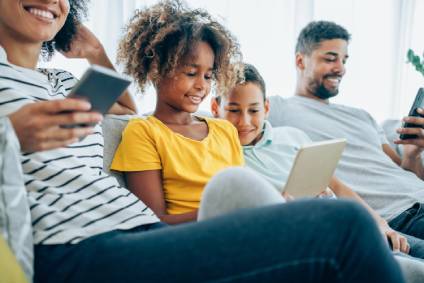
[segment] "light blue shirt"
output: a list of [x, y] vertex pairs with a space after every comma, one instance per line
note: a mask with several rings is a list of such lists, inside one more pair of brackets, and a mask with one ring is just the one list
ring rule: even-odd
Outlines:
[[243, 150], [245, 161], [247, 166], [260, 174], [279, 190], [284, 186], [293, 164], [293, 162], [299, 148], [303, 145], [311, 142], [308, 136], [302, 131], [291, 127], [280, 127], [272, 128], [271, 124], [265, 120], [263, 137], [253, 146], [243, 146]]

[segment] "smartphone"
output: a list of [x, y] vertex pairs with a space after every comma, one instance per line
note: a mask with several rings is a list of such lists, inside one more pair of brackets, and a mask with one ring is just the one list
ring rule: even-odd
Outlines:
[[[409, 112], [408, 116], [421, 117], [421, 115], [417, 112], [417, 108], [424, 108], [424, 89], [420, 88], [416, 96], [413, 104]], [[418, 138], [418, 136], [417, 135], [405, 134], [401, 134], [399, 138], [403, 140], [406, 139], [411, 139]], [[403, 123], [403, 127], [409, 128], [420, 127], [422, 126], [410, 123]]]
[[[128, 76], [116, 72], [110, 69], [96, 65], [92, 65], [83, 75], [79, 81], [72, 89], [67, 97], [70, 98], [84, 99], [90, 102], [92, 107], [91, 110], [102, 114], [106, 114], [112, 106], [127, 88], [132, 81]], [[91, 126], [93, 125], [81, 124], [77, 124], [73, 125], [63, 125], [62, 127], [66, 128], [83, 127]]]

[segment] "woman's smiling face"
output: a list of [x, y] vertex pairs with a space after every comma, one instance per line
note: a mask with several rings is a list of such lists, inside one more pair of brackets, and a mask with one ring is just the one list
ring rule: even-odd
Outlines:
[[24, 43], [35, 43], [42, 44], [43, 42], [52, 40], [64, 25], [69, 12], [69, 0], [0, 0], [0, 44], [3, 37]]

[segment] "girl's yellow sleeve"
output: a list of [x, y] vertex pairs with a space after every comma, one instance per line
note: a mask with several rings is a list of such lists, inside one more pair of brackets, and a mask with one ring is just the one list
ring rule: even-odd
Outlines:
[[122, 139], [115, 153], [111, 166], [112, 170], [127, 172], [132, 171], [160, 170], [162, 167], [160, 157], [156, 147], [156, 140], [157, 136], [154, 127], [148, 120], [142, 119], [136, 119], [130, 121], [123, 132]]

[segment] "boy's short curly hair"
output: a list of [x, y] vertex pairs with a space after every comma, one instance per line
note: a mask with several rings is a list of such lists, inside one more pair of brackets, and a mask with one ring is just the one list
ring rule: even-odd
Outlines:
[[[236, 83], [235, 87], [236, 86], [241, 85], [246, 85], [244, 84], [251, 83], [257, 85], [260, 89], [262, 93], [263, 101], [266, 101], [266, 85], [264, 79], [254, 65], [246, 63], [241, 63], [241, 66], [243, 70], [243, 74], [242, 75]], [[228, 90], [224, 93], [220, 94], [218, 93], [215, 97], [216, 103], [221, 104], [222, 99], [222, 95], [227, 96], [231, 93], [228, 93], [233, 89], [226, 89]]]
[[77, 31], [77, 26], [87, 15], [87, 8], [88, 0], [69, 0], [70, 9], [64, 25], [62, 28], [51, 41], [44, 42], [42, 46], [41, 54], [44, 59], [49, 60], [54, 54], [56, 50], [65, 52], [70, 50], [71, 43]]
[[301, 53], [306, 54], [310, 54], [314, 49], [318, 47], [321, 42], [325, 40], [340, 39], [344, 40], [348, 42], [350, 41], [351, 36], [345, 28], [333, 22], [327, 21], [312, 21], [306, 26], [302, 29], [298, 37], [296, 46], [295, 51]]
[[126, 28], [126, 34], [120, 43], [118, 54], [118, 62], [123, 63], [126, 73], [134, 77], [141, 91], [143, 91], [147, 83], [157, 84], [164, 77], [172, 77], [179, 66], [197, 43], [202, 41], [208, 43], [214, 51], [214, 70], [213, 79], [219, 89], [233, 85], [240, 73], [239, 66], [235, 63], [241, 61], [241, 55], [238, 42], [224, 26], [212, 18], [209, 13], [201, 9], [189, 9], [179, 0], [165, 0], [148, 8], [136, 11]]

